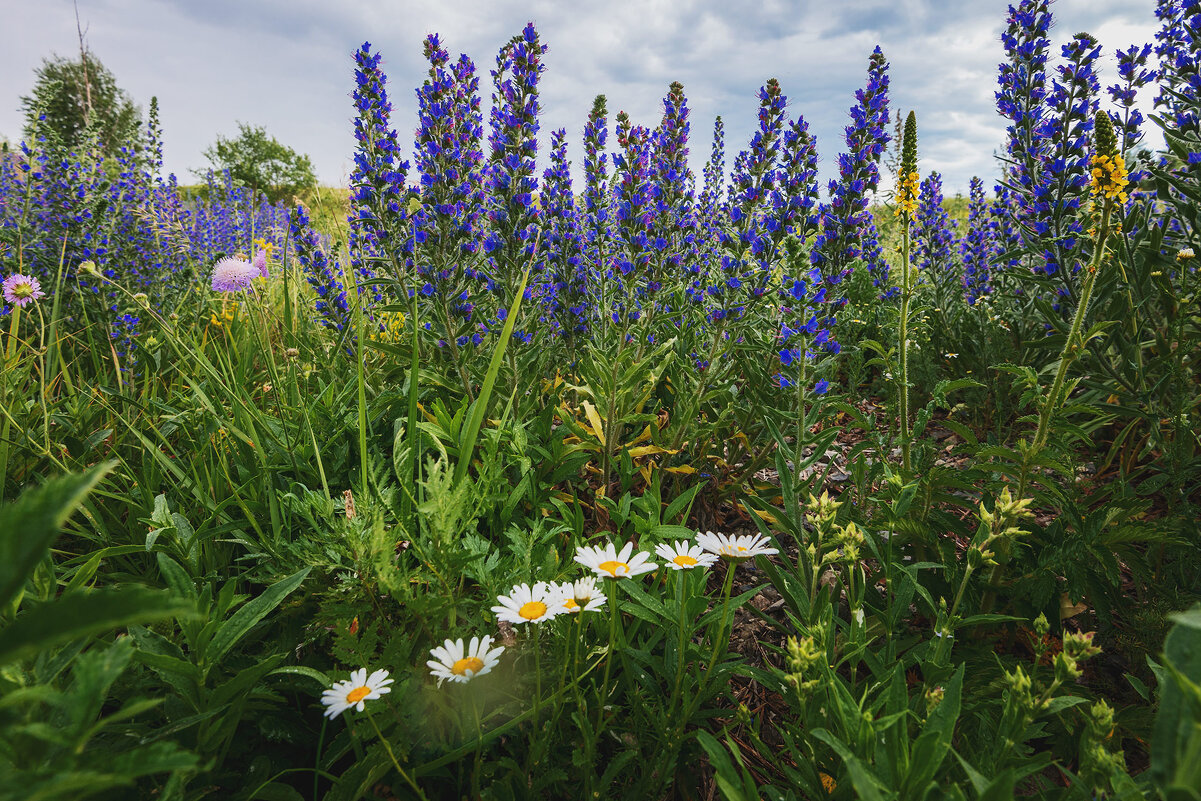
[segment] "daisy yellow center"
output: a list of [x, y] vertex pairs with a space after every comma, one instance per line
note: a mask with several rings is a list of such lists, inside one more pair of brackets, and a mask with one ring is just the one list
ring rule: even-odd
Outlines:
[[736, 550], [741, 553], [742, 552], [746, 552], [748, 549], [744, 546], [739, 545], [741, 546], [737, 546]]
[[451, 667], [451, 672], [455, 675], [464, 675], [469, 671], [476, 673], [484, 667], [484, 662], [480, 659], [476, 657], [466, 657], [456, 661]]
[[354, 689], [347, 695], [347, 703], [354, 704], [359, 702], [371, 693], [371, 688], [367, 686], [361, 686]]
[[575, 611], [579, 609], [579, 605], [574, 598], [567, 598], [564, 603], [564, 607], [570, 611]]
[[614, 577], [627, 573], [629, 569], [628, 563], [612, 560], [608, 560], [597, 565], [598, 569], [607, 573]]
[[538, 601], [531, 601], [522, 605], [518, 611], [519, 616], [527, 620], [535, 620], [545, 615], [547, 611], [547, 607], [545, 603]]
[[698, 564], [698, 560], [690, 555], [684, 554], [675, 556], [672, 561], [679, 566], [687, 567], [691, 567]]

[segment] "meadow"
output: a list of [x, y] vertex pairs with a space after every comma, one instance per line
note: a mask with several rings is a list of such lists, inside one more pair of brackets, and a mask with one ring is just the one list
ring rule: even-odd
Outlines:
[[[1156, 41], [1116, 51], [1117, 73], [1099, 75], [1100, 41], [1054, 34], [1048, 0], [1023, 0], [1010, 10], [998, 48], [997, 109], [1008, 125], [993, 175], [973, 179], [968, 198], [944, 198], [940, 175], [922, 167], [921, 112], [893, 108], [885, 50], [865, 53], [865, 82], [851, 95], [844, 141], [819, 143], [838, 176], [820, 183], [818, 143], [776, 79], [759, 88], [758, 132], [727, 149], [721, 117], [698, 147], [684, 86], [668, 86], [660, 119], [640, 125], [597, 95], [579, 141], [538, 124], [545, 43], [532, 23], [502, 45], [488, 76], [430, 34], [415, 108], [398, 103], [370, 43], [353, 53], [354, 168], [349, 187], [273, 205], [216, 173], [199, 189], [162, 175], [162, 140], [153, 103], [138, 146], [106, 160], [93, 145], [69, 150], [43, 129], [0, 159], [0, 800], [101, 799], [889, 799], [1201, 799], [1201, 275], [1201, 1], [1159, 0]], [[689, 152], [709, 153], [701, 173], [690, 170]]]

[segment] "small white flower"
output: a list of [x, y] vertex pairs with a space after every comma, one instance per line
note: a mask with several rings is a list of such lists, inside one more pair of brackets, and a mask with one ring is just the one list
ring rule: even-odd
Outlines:
[[322, 702], [327, 708], [323, 714], [332, 719], [352, 707], [361, 712], [365, 709], [365, 701], [377, 699], [390, 692], [393, 681], [386, 670], [376, 670], [369, 677], [365, 668], [352, 672], [349, 680], [339, 681], [323, 693]]
[[564, 611], [555, 589], [545, 582], [538, 582], [532, 588], [527, 584], [514, 585], [509, 596], [498, 596], [498, 606], [491, 607], [498, 619], [515, 624], [536, 623], [545, 621]]
[[596, 611], [605, 605], [606, 598], [597, 585], [595, 578], [588, 576], [573, 582], [565, 582], [557, 586], [560, 598], [560, 605], [565, 612], [571, 614], [578, 614], [582, 611]]
[[716, 555], [705, 551], [700, 545], [691, 544], [683, 540], [679, 540], [674, 543], [660, 543], [655, 550], [656, 555], [664, 559], [666, 566], [674, 570], [686, 570], [699, 567], [704, 568], [712, 566], [719, 559]]
[[777, 554], [778, 550], [769, 546], [769, 541], [762, 534], [746, 535], [729, 535], [711, 532], [705, 532], [697, 535], [697, 543], [704, 549], [728, 561], [735, 562], [742, 562], [756, 556]]
[[465, 649], [464, 639], [453, 640], [447, 639], [442, 646], [431, 649], [430, 654], [434, 658], [427, 662], [431, 675], [438, 679], [438, 687], [446, 680], [458, 683], [464, 683], [489, 672], [498, 664], [500, 656], [506, 648], [502, 646], [490, 648], [493, 639], [490, 635], [482, 638], [473, 637]]
[[632, 555], [634, 544], [628, 541], [619, 553], [611, 542], [601, 546], [580, 546], [577, 550], [574, 560], [595, 572], [600, 578], [615, 578], [632, 577], [656, 570], [657, 564], [647, 561], [651, 555], [641, 551]]

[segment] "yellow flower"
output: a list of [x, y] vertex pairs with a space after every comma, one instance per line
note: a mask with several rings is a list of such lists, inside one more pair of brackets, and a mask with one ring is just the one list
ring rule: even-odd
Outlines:
[[901, 177], [897, 192], [897, 207], [895, 213], [897, 217], [906, 214], [911, 216], [916, 212], [917, 202], [920, 189], [920, 175], [914, 170], [907, 175]]
[[1125, 189], [1129, 182], [1127, 176], [1125, 164], [1121, 157], [1095, 154], [1090, 160], [1091, 190], [1094, 197], [1115, 200], [1124, 205], [1128, 200], [1128, 196]]

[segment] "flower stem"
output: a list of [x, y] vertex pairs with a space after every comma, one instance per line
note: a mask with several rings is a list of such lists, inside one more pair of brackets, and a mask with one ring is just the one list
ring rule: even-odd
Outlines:
[[369, 721], [384, 747], [397, 771], [405, 781], [423, 801], [428, 801], [427, 796], [409, 775], [400, 765], [390, 745], [375, 722], [370, 712], [368, 710], [366, 714]]
[[[21, 305], [13, 304], [10, 314], [11, 319], [3, 366], [3, 376], [0, 380], [3, 391], [0, 395], [7, 411], [10, 403], [8, 387], [8, 379], [13, 372], [19, 322], [21, 313]], [[9, 452], [10, 414], [5, 414], [3, 421], [0, 425], [0, 501], [3, 500]]]

